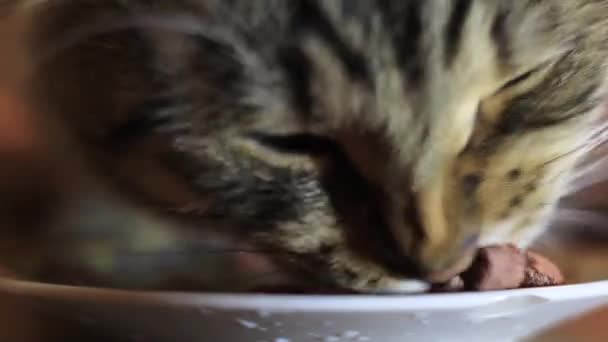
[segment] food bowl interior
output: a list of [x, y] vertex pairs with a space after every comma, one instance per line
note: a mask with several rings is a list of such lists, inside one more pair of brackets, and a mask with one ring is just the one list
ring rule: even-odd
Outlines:
[[[201, 240], [183, 233], [178, 237], [157, 220], [130, 211], [122, 212], [119, 206], [100, 207], [98, 202], [78, 198], [74, 212], [80, 213], [45, 231], [44, 242], [48, 244], [46, 249], [32, 249], [31, 240], [6, 239], [1, 250], [3, 263], [19, 271], [18, 276], [7, 274], [0, 279], [0, 316], [10, 329], [0, 329], [0, 341], [39, 342], [55, 341], [154, 342], [245, 341], [261, 342], [338, 341], [517, 341], [533, 335], [561, 321], [608, 303], [608, 281], [608, 254], [604, 237], [583, 238], [572, 236], [562, 239], [553, 239], [568, 229], [551, 231], [549, 242], [534, 247], [551, 258], [562, 268], [570, 285], [542, 288], [476, 293], [374, 296], [370, 295], [283, 295], [234, 294], [255, 285], [255, 280], [270, 280], [262, 271], [267, 265], [248, 254], [246, 247], [240, 246], [237, 253], [207, 253], [204, 265], [187, 262], [193, 256], [175, 251], [223, 250], [225, 242], [205, 234], [204, 245], [199, 245]], [[184, 274], [192, 274], [195, 267], [203, 267], [202, 281], [215, 292], [152, 291], [158, 284], [159, 267]], [[83, 269], [94, 270], [99, 277], [82, 282], [64, 276]], [[36, 272], [56, 263], [75, 266], [62, 272], [52, 272], [56, 279]], [[99, 279], [110, 280], [112, 289]]]
[[[127, 280], [114, 283], [111, 289], [93, 281], [82, 284], [6, 274], [0, 280], [0, 315], [13, 329], [0, 329], [0, 340], [29, 342], [48, 341], [151, 341], [165, 342], [236, 341], [272, 342], [333, 341], [519, 341], [567, 319], [608, 303], [608, 272], [608, 253], [603, 239], [596, 236], [590, 239], [570, 237], [550, 244], [542, 243], [534, 247], [556, 262], [566, 274], [569, 285], [543, 288], [474, 293], [407, 295], [283, 295], [237, 294], [238, 290], [254, 285], [244, 280], [260, 277], [233, 278], [260, 265], [245, 253], [232, 253], [230, 258], [209, 258], [205, 281], [207, 285], [223, 288], [223, 292], [193, 292], [134, 290], [144, 284], [156, 284], [153, 269], [161, 264], [173, 269], [190, 265], [180, 258], [169, 258], [175, 246], [201, 249], [189, 240], [179, 241], [154, 220], [147, 221], [139, 215], [118, 214], [117, 208], [87, 207], [87, 201], [80, 201], [78, 211], [84, 214], [54, 232], [59, 236], [69, 236], [71, 226], [82, 227], [85, 222], [103, 222], [109, 217], [121, 217], [121, 224], [105, 221], [104, 227], [130, 226], [128, 239], [120, 229], [107, 236], [119, 236], [121, 241], [143, 241], [147, 243], [123, 246], [129, 253], [116, 254], [92, 228], [85, 235], [78, 235], [68, 255], [77, 259], [84, 268], [94, 269], [107, 278]], [[30, 249], [16, 249], [9, 255], [20, 270], [28, 270], [19, 260], [43, 262], [62, 255], [59, 249], [35, 257]], [[154, 251], [153, 257], [132, 259], [133, 251], [146, 256], [142, 251]], [[104, 215], [104, 210], [110, 210], [114, 215]], [[219, 238], [215, 247], [222, 246]]]
[[[14, 307], [4, 306], [4, 316], [16, 322], [15, 327], [21, 327], [18, 341], [48, 341], [49, 332], [58, 341], [80, 340], [99, 341], [263, 341], [271, 342], [314, 341], [519, 341], [555, 324], [604, 304], [608, 304], [608, 282], [583, 282], [579, 284], [542, 288], [477, 293], [435, 294], [399, 296], [343, 295], [274, 295], [133, 291], [57, 285], [18, 280], [8, 276], [0, 279], [0, 293], [4, 303]], [[16, 332], [6, 331], [1, 334], [11, 334]]]
[[[303, 341], [378, 341], [387, 342], [418, 341], [516, 341], [533, 335], [548, 327], [608, 302], [608, 269], [607, 235], [587, 239], [570, 238], [537, 246], [563, 269], [570, 285], [542, 288], [476, 293], [374, 296], [370, 295], [283, 295], [235, 294], [239, 290], [252, 286], [249, 281], [257, 277], [233, 278], [234, 274], [265, 267], [262, 262], [236, 252], [231, 260], [207, 256], [205, 284], [231, 293], [176, 292], [132, 290], [147, 284], [158, 285], [154, 265], [186, 274], [193, 273], [187, 255], [175, 253], [176, 246], [180, 251], [212, 248], [207, 238], [205, 247], [198, 245], [185, 234], [180, 241], [155, 220], [147, 220], [113, 208], [90, 207], [86, 199], [78, 198], [76, 211], [80, 214], [47, 231], [42, 238], [63, 243], [43, 249], [32, 248], [31, 239], [23, 240], [21, 235], [9, 236], [5, 228], [0, 251], [2, 263], [20, 271], [18, 275], [7, 273], [0, 279], [0, 314], [5, 328], [0, 329], [0, 341], [34, 342], [61, 341], [197, 342], [206, 341], [298, 342]], [[83, 284], [60, 275], [39, 277], [37, 270], [52, 263], [71, 264], [74, 270], [93, 269], [105, 279], [110, 279], [114, 288], [133, 289], [123, 290], [104, 288], [104, 283], [92, 278]], [[597, 185], [588, 197], [592, 201], [605, 192]], [[67, 235], [75, 243], [65, 245]], [[126, 243], [116, 247], [115, 240]], [[101, 226], [106, 235], [98, 234]], [[90, 229], [82, 229], [89, 223]]]

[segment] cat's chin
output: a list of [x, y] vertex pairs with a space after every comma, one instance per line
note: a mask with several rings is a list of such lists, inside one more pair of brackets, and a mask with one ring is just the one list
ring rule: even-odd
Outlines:
[[431, 287], [430, 283], [418, 280], [407, 279], [409, 280], [396, 280], [388, 282], [386, 286], [371, 291], [376, 294], [416, 294], [428, 292]]
[[359, 290], [337, 287], [326, 287], [306, 286], [295, 284], [289, 284], [255, 287], [251, 292], [257, 293], [270, 294], [308, 295], [345, 295], [352, 294], [397, 295], [418, 294], [428, 292], [432, 284], [416, 280], [395, 280], [386, 287], [382, 288], [366, 289], [359, 289]]

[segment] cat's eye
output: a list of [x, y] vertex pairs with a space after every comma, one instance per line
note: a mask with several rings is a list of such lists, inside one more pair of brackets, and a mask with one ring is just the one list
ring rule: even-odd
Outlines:
[[123, 147], [141, 139], [166, 123], [165, 119], [152, 116], [143, 116], [135, 116], [109, 129], [106, 133], [104, 139], [108, 147], [118, 148]]
[[528, 80], [533, 76], [544, 69], [547, 66], [543, 64], [543, 65], [540, 66], [527, 71], [527, 72], [522, 73], [506, 82], [501, 88], [501, 90], [504, 90], [512, 88]]
[[105, 134], [105, 140], [108, 145], [116, 148], [124, 146], [148, 136], [153, 133], [169, 129], [175, 126], [171, 124], [169, 117], [180, 112], [189, 111], [191, 106], [177, 102], [175, 99], [163, 97], [156, 97], [148, 100], [134, 107], [129, 114], [127, 119], [109, 128]]
[[575, 50], [565, 50], [563, 52], [548, 58], [523, 72], [516, 75], [512, 78], [506, 81], [499, 90], [498, 92], [505, 90], [509, 90], [525, 83], [529, 81], [533, 81], [534, 79], [539, 80], [545, 75], [549, 72], [561, 61], [569, 56]]
[[247, 136], [261, 145], [279, 152], [285, 153], [308, 154], [315, 155], [326, 154], [330, 154], [336, 151], [338, 147], [332, 139], [323, 136], [306, 133], [301, 133], [282, 135], [278, 135], [255, 132]]

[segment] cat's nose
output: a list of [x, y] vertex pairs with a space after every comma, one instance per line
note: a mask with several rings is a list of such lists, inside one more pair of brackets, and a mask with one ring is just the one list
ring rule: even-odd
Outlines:
[[447, 267], [442, 269], [436, 270], [427, 274], [424, 277], [425, 280], [434, 283], [445, 283], [456, 276], [462, 273], [469, 267], [473, 260], [475, 253], [469, 253], [471, 254], [466, 254], [455, 260], [454, 263]]
[[[457, 242], [452, 252], [446, 250], [444, 255], [440, 256], [438, 255], [436, 260], [431, 260], [431, 263], [425, 267], [427, 271], [424, 276], [425, 280], [435, 283], [441, 283], [446, 282], [455, 276], [465, 271], [471, 264], [476, 253], [477, 247], [477, 243], [479, 239], [479, 234], [469, 234]], [[452, 255], [446, 259], [445, 255]]]
[[410, 229], [409, 233], [410, 241], [417, 241], [416, 245], [410, 250], [414, 250], [414, 257], [419, 265], [424, 279], [438, 282], [445, 281], [465, 270], [472, 261], [478, 244], [481, 222], [475, 212], [465, 210], [466, 203], [453, 202], [464, 200], [460, 194], [454, 190], [448, 176], [429, 181], [418, 187], [411, 198], [414, 204], [415, 215], [411, 215], [408, 221]]
[[477, 233], [473, 233], [465, 236], [465, 238], [461, 240], [460, 245], [460, 247], [461, 251], [466, 252], [477, 247], [477, 244], [479, 240], [480, 235]]

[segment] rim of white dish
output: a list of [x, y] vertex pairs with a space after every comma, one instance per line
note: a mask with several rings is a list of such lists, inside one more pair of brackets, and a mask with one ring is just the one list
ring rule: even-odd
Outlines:
[[124, 305], [187, 307], [192, 307], [222, 310], [249, 310], [281, 312], [365, 312], [416, 311], [451, 310], [468, 309], [512, 299], [534, 299], [534, 302], [558, 301], [602, 297], [608, 297], [608, 281], [604, 281], [548, 287], [485, 292], [406, 295], [288, 295], [197, 293], [182, 292], [136, 291], [39, 283], [0, 277], [0, 291], [10, 294], [31, 297], [82, 302]]

